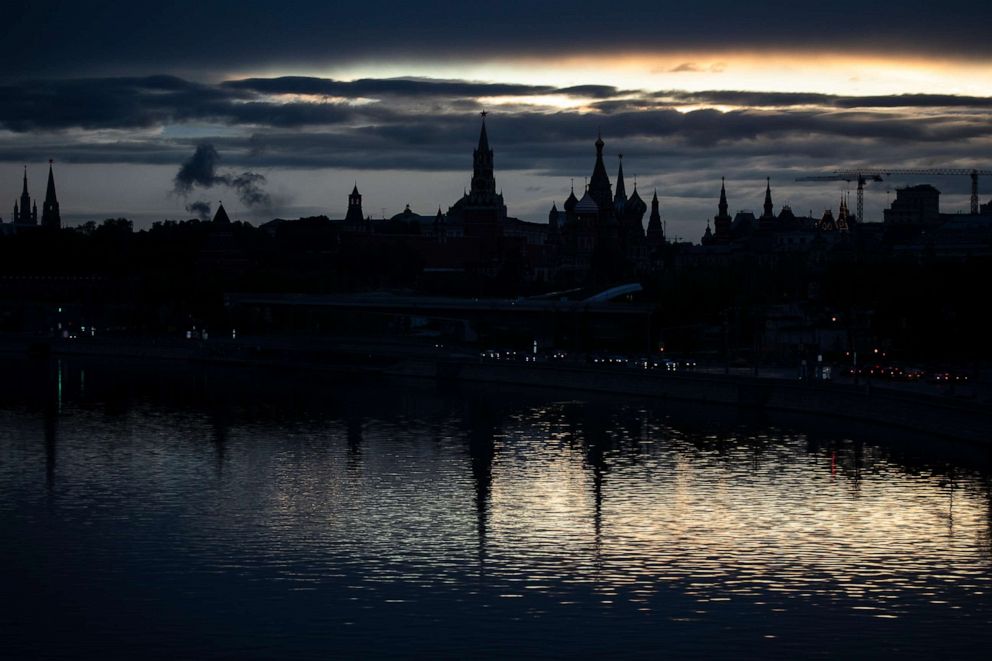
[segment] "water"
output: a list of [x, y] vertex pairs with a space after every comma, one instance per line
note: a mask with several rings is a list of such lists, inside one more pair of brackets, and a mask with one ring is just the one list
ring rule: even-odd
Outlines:
[[743, 419], [733, 410], [631, 399], [409, 383], [345, 382], [288, 373], [65, 363], [4, 363], [0, 410], [0, 639], [6, 657], [137, 658], [326, 658], [330, 656], [629, 656], [734, 657], [983, 655], [992, 639], [990, 466], [983, 450], [931, 449], [931, 439], [894, 438], [888, 431], [806, 420]]

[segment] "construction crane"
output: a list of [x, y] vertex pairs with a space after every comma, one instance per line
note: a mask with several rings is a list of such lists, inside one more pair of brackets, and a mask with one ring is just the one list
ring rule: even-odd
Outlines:
[[978, 175], [992, 175], [992, 170], [940, 168], [931, 169], [873, 169], [841, 171], [835, 171], [827, 175], [800, 177], [795, 181], [836, 181], [857, 182], [857, 222], [863, 222], [863, 210], [864, 188], [868, 182], [882, 182], [884, 177], [897, 175], [926, 176], [970, 176], [971, 182], [970, 214], [978, 214], [979, 209], [978, 190]]

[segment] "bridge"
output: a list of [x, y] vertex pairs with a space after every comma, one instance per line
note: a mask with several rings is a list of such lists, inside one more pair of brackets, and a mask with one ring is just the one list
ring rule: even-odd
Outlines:
[[494, 338], [540, 339], [543, 346], [550, 344], [578, 349], [600, 342], [633, 346], [645, 350], [650, 346], [651, 320], [655, 310], [654, 304], [632, 301], [632, 296], [642, 290], [638, 283], [611, 288], [585, 298], [570, 297], [574, 292], [525, 298], [464, 298], [381, 292], [333, 294], [298, 294], [232, 293], [225, 296], [225, 306], [257, 332], [267, 330], [257, 326], [263, 319], [282, 329], [307, 330], [323, 333], [348, 328], [351, 333], [361, 321], [376, 317], [400, 320], [406, 330], [429, 327], [446, 329], [446, 333], [467, 341]]

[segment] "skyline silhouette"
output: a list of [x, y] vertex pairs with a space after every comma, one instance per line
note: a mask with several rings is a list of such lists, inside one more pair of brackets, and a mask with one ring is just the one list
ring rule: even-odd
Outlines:
[[[621, 151], [642, 191], [657, 188], [674, 236], [697, 237], [721, 176], [742, 192], [733, 208], [760, 211], [763, 180], [771, 176], [782, 202], [819, 215], [852, 186], [795, 184], [794, 178], [856, 168], [983, 168], [992, 144], [992, 60], [984, 27], [992, 20], [992, 9], [969, 2], [913, 5], [887, 3], [795, 7], [776, 2], [745, 10], [725, 1], [683, 5], [636, 2], [595, 17], [597, 39], [575, 40], [574, 35], [590, 22], [587, 4], [552, 2], [493, 8], [442, 2], [412, 9], [393, 1], [331, 8], [315, 2], [298, 2], [285, 9], [258, 3], [174, 3], [150, 11], [111, 0], [76, 8], [44, 1], [14, 6], [0, 56], [0, 201], [12, 205], [23, 164], [59, 164], [65, 225], [125, 215], [142, 228], [157, 220], [187, 217], [186, 206], [223, 199], [234, 215], [254, 222], [335, 212], [357, 180], [371, 209], [428, 211], [457, 197], [465, 185], [465, 154], [475, 140], [475, 112], [489, 110], [502, 187], [514, 216], [543, 223], [552, 201], [568, 196], [570, 179], [584, 177], [587, 142], [602, 129], [610, 168]], [[233, 180], [247, 172], [265, 178], [266, 203], [241, 202], [239, 189], [192, 198], [176, 194], [175, 175], [202, 144], [218, 154], [216, 176]], [[939, 181], [948, 211], [968, 209], [968, 181]], [[892, 194], [880, 186], [866, 197], [866, 218], [879, 219]], [[402, 33], [383, 23], [384, 15], [404, 19]], [[44, 50], [23, 42], [44, 33]], [[907, 178], [891, 186], [935, 182]]]

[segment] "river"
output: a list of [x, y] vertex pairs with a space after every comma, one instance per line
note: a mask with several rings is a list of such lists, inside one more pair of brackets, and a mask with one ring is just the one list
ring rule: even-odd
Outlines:
[[991, 466], [987, 452], [879, 428], [643, 399], [481, 386], [461, 387], [263, 370], [204, 368], [154, 363], [4, 360], [0, 400], [0, 560], [3, 582], [0, 640], [13, 658], [218, 658], [663, 656], [721, 658], [870, 657], [983, 657], [992, 641]]

